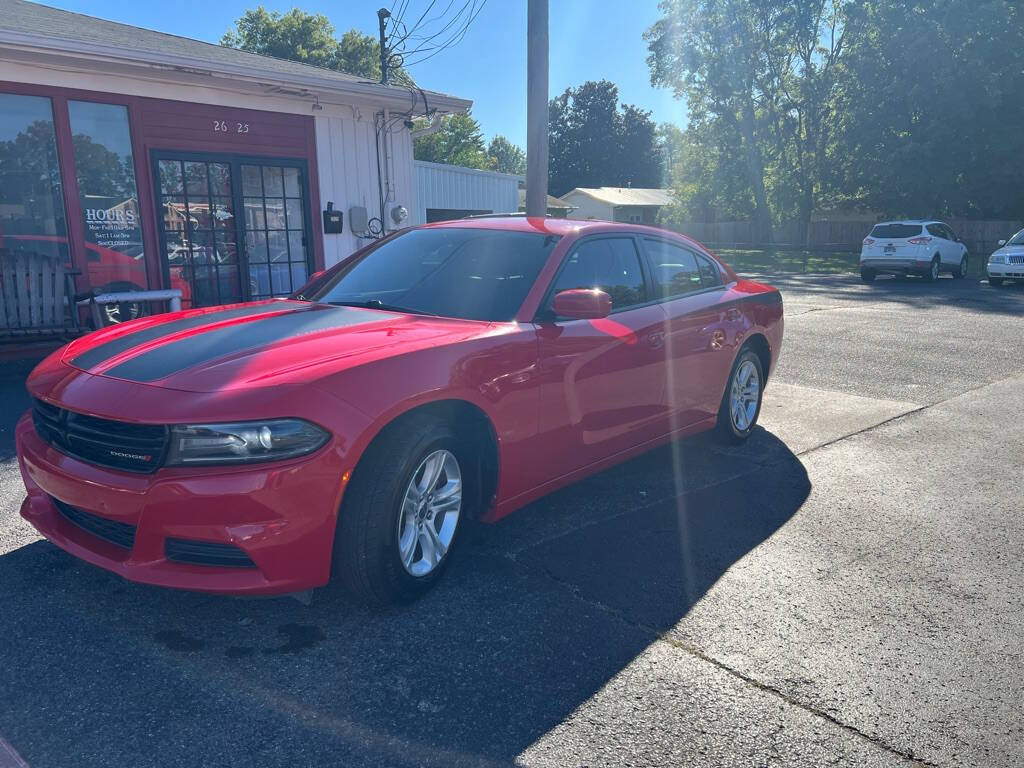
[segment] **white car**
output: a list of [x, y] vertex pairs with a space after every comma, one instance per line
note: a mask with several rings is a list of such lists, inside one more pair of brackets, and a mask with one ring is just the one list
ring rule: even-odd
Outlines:
[[1024, 280], [1024, 230], [1020, 230], [1008, 241], [1003, 240], [999, 241], [999, 248], [990, 256], [987, 267], [988, 279], [991, 286], [1000, 286], [1004, 280]]
[[861, 277], [866, 282], [872, 282], [878, 273], [886, 273], [903, 275], [914, 274], [921, 275], [927, 280], [934, 280], [943, 272], [950, 272], [954, 278], [963, 278], [968, 268], [968, 257], [967, 248], [946, 223], [933, 220], [886, 221], [875, 225], [863, 242], [860, 260]]

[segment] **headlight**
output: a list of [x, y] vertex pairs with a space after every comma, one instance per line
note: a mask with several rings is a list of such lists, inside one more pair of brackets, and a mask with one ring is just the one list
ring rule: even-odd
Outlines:
[[1007, 258], [1005, 254], [994, 254], [990, 256], [989, 263], [996, 264], [1003, 264], [1007, 263]]
[[330, 435], [318, 426], [299, 419], [278, 419], [258, 422], [251, 422], [172, 426], [170, 445], [166, 465], [171, 466], [213, 464], [235, 464], [288, 459], [311, 453], [325, 444]]

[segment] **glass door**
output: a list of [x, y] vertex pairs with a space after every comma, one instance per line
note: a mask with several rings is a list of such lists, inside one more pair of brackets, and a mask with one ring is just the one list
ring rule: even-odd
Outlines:
[[250, 292], [253, 299], [288, 295], [306, 283], [308, 272], [308, 262], [304, 198], [304, 186], [300, 169], [292, 166], [241, 164], [245, 235], [244, 245], [248, 263]]
[[244, 300], [239, 266], [235, 211], [231, 167], [229, 163], [174, 159], [160, 159], [158, 163], [157, 184], [158, 208], [161, 212], [161, 253], [169, 275], [169, 286], [183, 290], [183, 305], [196, 307], [237, 302]]
[[183, 305], [199, 307], [288, 295], [305, 283], [309, 272], [309, 245], [308, 192], [302, 161], [263, 160], [161, 153], [154, 153], [155, 182], [158, 208], [161, 212], [160, 247], [170, 287], [183, 290]]

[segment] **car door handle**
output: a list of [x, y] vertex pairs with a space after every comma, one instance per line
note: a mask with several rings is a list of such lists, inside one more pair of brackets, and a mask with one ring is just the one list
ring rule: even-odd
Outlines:
[[665, 332], [654, 332], [646, 335], [646, 342], [652, 349], [660, 349], [664, 346], [665, 340]]

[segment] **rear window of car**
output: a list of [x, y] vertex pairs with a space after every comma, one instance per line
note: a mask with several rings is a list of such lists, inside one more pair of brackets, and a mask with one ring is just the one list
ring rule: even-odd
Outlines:
[[880, 224], [875, 226], [872, 230], [870, 236], [874, 238], [885, 239], [901, 239], [910, 238], [921, 234], [922, 230], [922, 225], [900, 224]]

